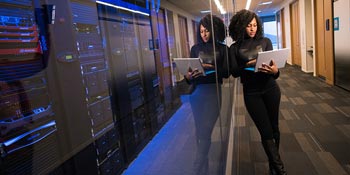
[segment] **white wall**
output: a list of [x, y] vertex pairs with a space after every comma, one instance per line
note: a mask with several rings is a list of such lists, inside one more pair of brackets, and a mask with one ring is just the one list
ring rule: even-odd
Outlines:
[[313, 26], [312, 13], [311, 0], [299, 0], [300, 22], [300, 24], [299, 31], [300, 29], [301, 58], [302, 65], [301, 66], [302, 71], [307, 72], [313, 72], [314, 64], [312, 55], [306, 50], [309, 50], [312, 45], [313, 47]]
[[[299, 9], [300, 15], [299, 13], [300, 20], [299, 18], [300, 24], [299, 29], [300, 33], [299, 40], [300, 40], [301, 52], [301, 67], [302, 71], [307, 72], [314, 72], [315, 62], [314, 56], [307, 52], [307, 50], [309, 50], [311, 46], [314, 46], [314, 30], [313, 9], [313, 5], [312, 0], [299, 0]], [[287, 48], [292, 48], [291, 41], [290, 8], [290, 4], [295, 0], [287, 0], [289, 1], [285, 1], [281, 6], [280, 9], [284, 8], [285, 33], [286, 45]], [[290, 56], [287, 62], [290, 64], [292, 63], [291, 53], [290, 52]]]
[[302, 30], [306, 28], [306, 24], [305, 13], [305, 0], [299, 0], [299, 24], [300, 22], [299, 31], [300, 35], [299, 38], [300, 44], [301, 68], [302, 71], [305, 71], [306, 67], [306, 30]]
[[304, 0], [305, 2], [305, 25], [306, 43], [306, 63], [304, 71], [307, 72], [314, 72], [314, 66], [315, 68], [314, 61], [315, 60], [312, 53], [308, 52], [308, 50], [313, 50], [314, 44], [314, 30], [313, 5], [312, 0]]

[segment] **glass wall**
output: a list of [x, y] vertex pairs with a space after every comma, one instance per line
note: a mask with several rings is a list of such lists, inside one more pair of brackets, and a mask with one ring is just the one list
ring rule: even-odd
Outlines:
[[[154, 171], [165, 174], [179, 173], [210, 174], [226, 174], [228, 142], [230, 128], [233, 90], [233, 80], [228, 73], [228, 47], [224, 40], [227, 35], [226, 27], [232, 13], [220, 11], [215, 0], [183, 2], [172, 0], [167, 1], [143, 0], [103, 0], [99, 1], [75, 0], [24, 0], [18, 1], [0, 0], [0, 107], [0, 174], [118, 174], [127, 173], [133, 162], [150, 144], [155, 150], [144, 168], [155, 167]], [[199, 61], [205, 69], [201, 72], [192, 72], [193, 77], [185, 77], [189, 72], [182, 73], [175, 62], [176, 58], [190, 58]], [[152, 146], [151, 141], [163, 135], [159, 133], [166, 133], [160, 144]], [[219, 1], [224, 8], [233, 8], [232, 2]], [[150, 169], [145, 170], [138, 168], [139, 174], [152, 173]], [[189, 10], [190, 5], [200, 7], [193, 11]], [[184, 94], [183, 88], [193, 88]], [[170, 125], [174, 130], [165, 130]], [[210, 34], [200, 36], [203, 31]], [[222, 23], [222, 27], [217, 27], [217, 23]], [[190, 66], [193, 71], [198, 68]], [[172, 125], [175, 119], [177, 125]]]
[[[168, 42], [175, 42], [176, 50], [172, 50], [178, 55], [171, 54], [170, 58], [173, 63], [173, 72], [177, 77], [174, 83], [181, 97], [182, 105], [169, 121], [168, 126], [164, 126], [157, 136], [145, 148], [123, 174], [141, 174], [144, 172], [151, 174], [225, 174], [227, 168], [232, 168], [226, 166], [232, 162], [227, 162], [228, 157], [232, 158], [228, 152], [228, 142], [231, 120], [231, 116], [233, 89], [233, 77], [229, 78], [227, 66], [228, 52], [228, 47], [225, 41], [227, 34], [226, 29], [231, 13], [221, 13], [218, 9], [214, 1], [173, 1], [161, 1], [159, 12], [164, 9], [168, 15], [166, 23], [171, 22], [167, 30], [172, 31], [174, 26], [174, 34], [175, 40], [168, 38]], [[204, 66], [205, 76], [201, 74], [196, 77], [185, 77], [192, 71], [187, 71], [189, 67], [193, 70], [200, 67], [194, 67], [195, 63], [189, 60], [196, 61], [197, 58]], [[201, 30], [206, 30], [210, 32], [210, 36], [207, 41], [201, 37]], [[176, 61], [187, 59], [187, 64], [183, 65]], [[190, 8], [196, 6], [196, 11]], [[183, 72], [181, 66], [185, 67]], [[152, 156], [152, 161], [148, 158]], [[213, 24], [209, 21], [215, 21]], [[234, 6], [230, 3], [230, 7]], [[221, 4], [224, 6], [228, 4]]]

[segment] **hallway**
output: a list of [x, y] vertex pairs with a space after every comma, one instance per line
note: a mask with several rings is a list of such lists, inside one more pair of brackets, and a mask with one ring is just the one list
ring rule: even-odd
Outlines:
[[[332, 174], [337, 175], [346, 174], [350, 174], [350, 93], [339, 88], [330, 86], [309, 74], [303, 73], [299, 68], [292, 66], [288, 66], [281, 70], [281, 74], [278, 80], [282, 93], [280, 112], [281, 145], [280, 152], [289, 175], [328, 175]], [[259, 175], [268, 174], [267, 170], [268, 166], [265, 155], [262, 148], [259, 134], [243, 105], [243, 99], [240, 93], [238, 105], [241, 105], [236, 108], [236, 116], [234, 156], [233, 169], [232, 174], [250, 175], [251, 174]]]
[[[280, 151], [289, 175], [328, 175], [333, 174], [335, 175], [350, 174], [350, 93], [340, 88], [328, 85], [309, 74], [301, 72], [299, 68], [292, 66], [288, 66], [281, 70], [281, 74], [278, 81], [282, 91], [280, 114], [281, 146]], [[122, 174], [127, 175], [134, 175], [138, 174], [149, 175], [158, 175], [165, 174], [169, 175], [197, 174], [192, 171], [195, 143], [193, 138], [194, 132], [193, 123], [190, 106], [188, 102], [188, 96], [182, 96], [183, 105], [130, 165], [128, 169]], [[234, 119], [234, 138], [232, 172], [233, 175], [261, 175], [268, 174], [268, 164], [260, 142], [260, 137], [255, 127], [247, 113], [244, 107], [240, 84], [239, 83]], [[213, 169], [220, 170], [214, 162], [209, 161], [209, 169]], [[209, 174], [217, 175], [218, 172], [209, 171]], [[215, 146], [215, 139], [212, 139], [212, 146]], [[215, 136], [215, 128], [212, 136]]]

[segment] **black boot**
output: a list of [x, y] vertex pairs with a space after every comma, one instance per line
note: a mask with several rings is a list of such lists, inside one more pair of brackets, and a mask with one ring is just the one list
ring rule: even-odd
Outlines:
[[277, 175], [276, 171], [273, 169], [273, 163], [269, 161], [269, 175]]
[[280, 134], [281, 133], [277, 132], [273, 134], [273, 139], [274, 137], [275, 144], [277, 148], [277, 151], [279, 151], [280, 141]]
[[273, 170], [276, 174], [277, 175], [287, 175], [286, 171], [285, 171], [283, 163], [280, 157], [279, 153], [277, 149], [277, 146], [273, 140], [266, 140], [262, 141], [263, 146], [266, 153], [268, 157], [269, 161], [269, 165], [273, 167], [270, 167], [271, 173], [273, 173]]
[[[277, 151], [279, 152], [280, 140], [280, 136], [279, 132], [277, 132], [273, 134], [274, 139], [276, 147], [277, 147]], [[275, 175], [277, 174], [275, 170], [274, 171], [272, 164], [273, 164], [270, 160], [269, 162], [269, 174], [271, 175]]]

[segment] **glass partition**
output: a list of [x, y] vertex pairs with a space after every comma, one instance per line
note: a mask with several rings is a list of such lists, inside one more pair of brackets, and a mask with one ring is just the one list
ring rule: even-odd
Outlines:
[[[232, 41], [228, 36], [227, 29], [234, 5], [228, 1], [217, 1], [212, 0], [204, 1], [197, 0], [187, 1], [170, 0], [168, 1], [160, 1], [150, 12], [153, 37], [155, 45], [155, 59], [160, 61], [161, 65], [157, 65], [157, 71], [170, 60], [173, 87], [180, 96], [182, 104], [158, 133], [124, 172], [124, 174], [141, 174], [145, 172], [152, 174], [225, 174], [232, 171], [232, 144], [229, 152], [229, 138], [232, 137], [231, 126], [232, 102], [235, 91], [233, 86], [236, 80], [229, 75], [228, 56], [228, 49]], [[184, 73], [180, 71], [180, 65], [176, 64], [175, 59], [197, 59], [201, 62], [205, 72], [196, 72], [197, 67], [192, 67], [188, 65], [191, 70]], [[167, 46], [167, 50], [161, 48]]]
[[[232, 40], [228, 36], [227, 29], [234, 5], [233, 1], [215, 0], [156, 0], [67, 0], [63, 1], [45, 0], [24, 0], [18, 1], [0, 0], [0, 84], [0, 174], [217, 174], [227, 174], [232, 160], [229, 139], [233, 135], [230, 129], [233, 100], [237, 91], [234, 87], [236, 80], [229, 75], [228, 50]], [[199, 68], [188, 65], [188, 72], [182, 74], [174, 60], [178, 58], [198, 59], [204, 70], [198, 73]]]

